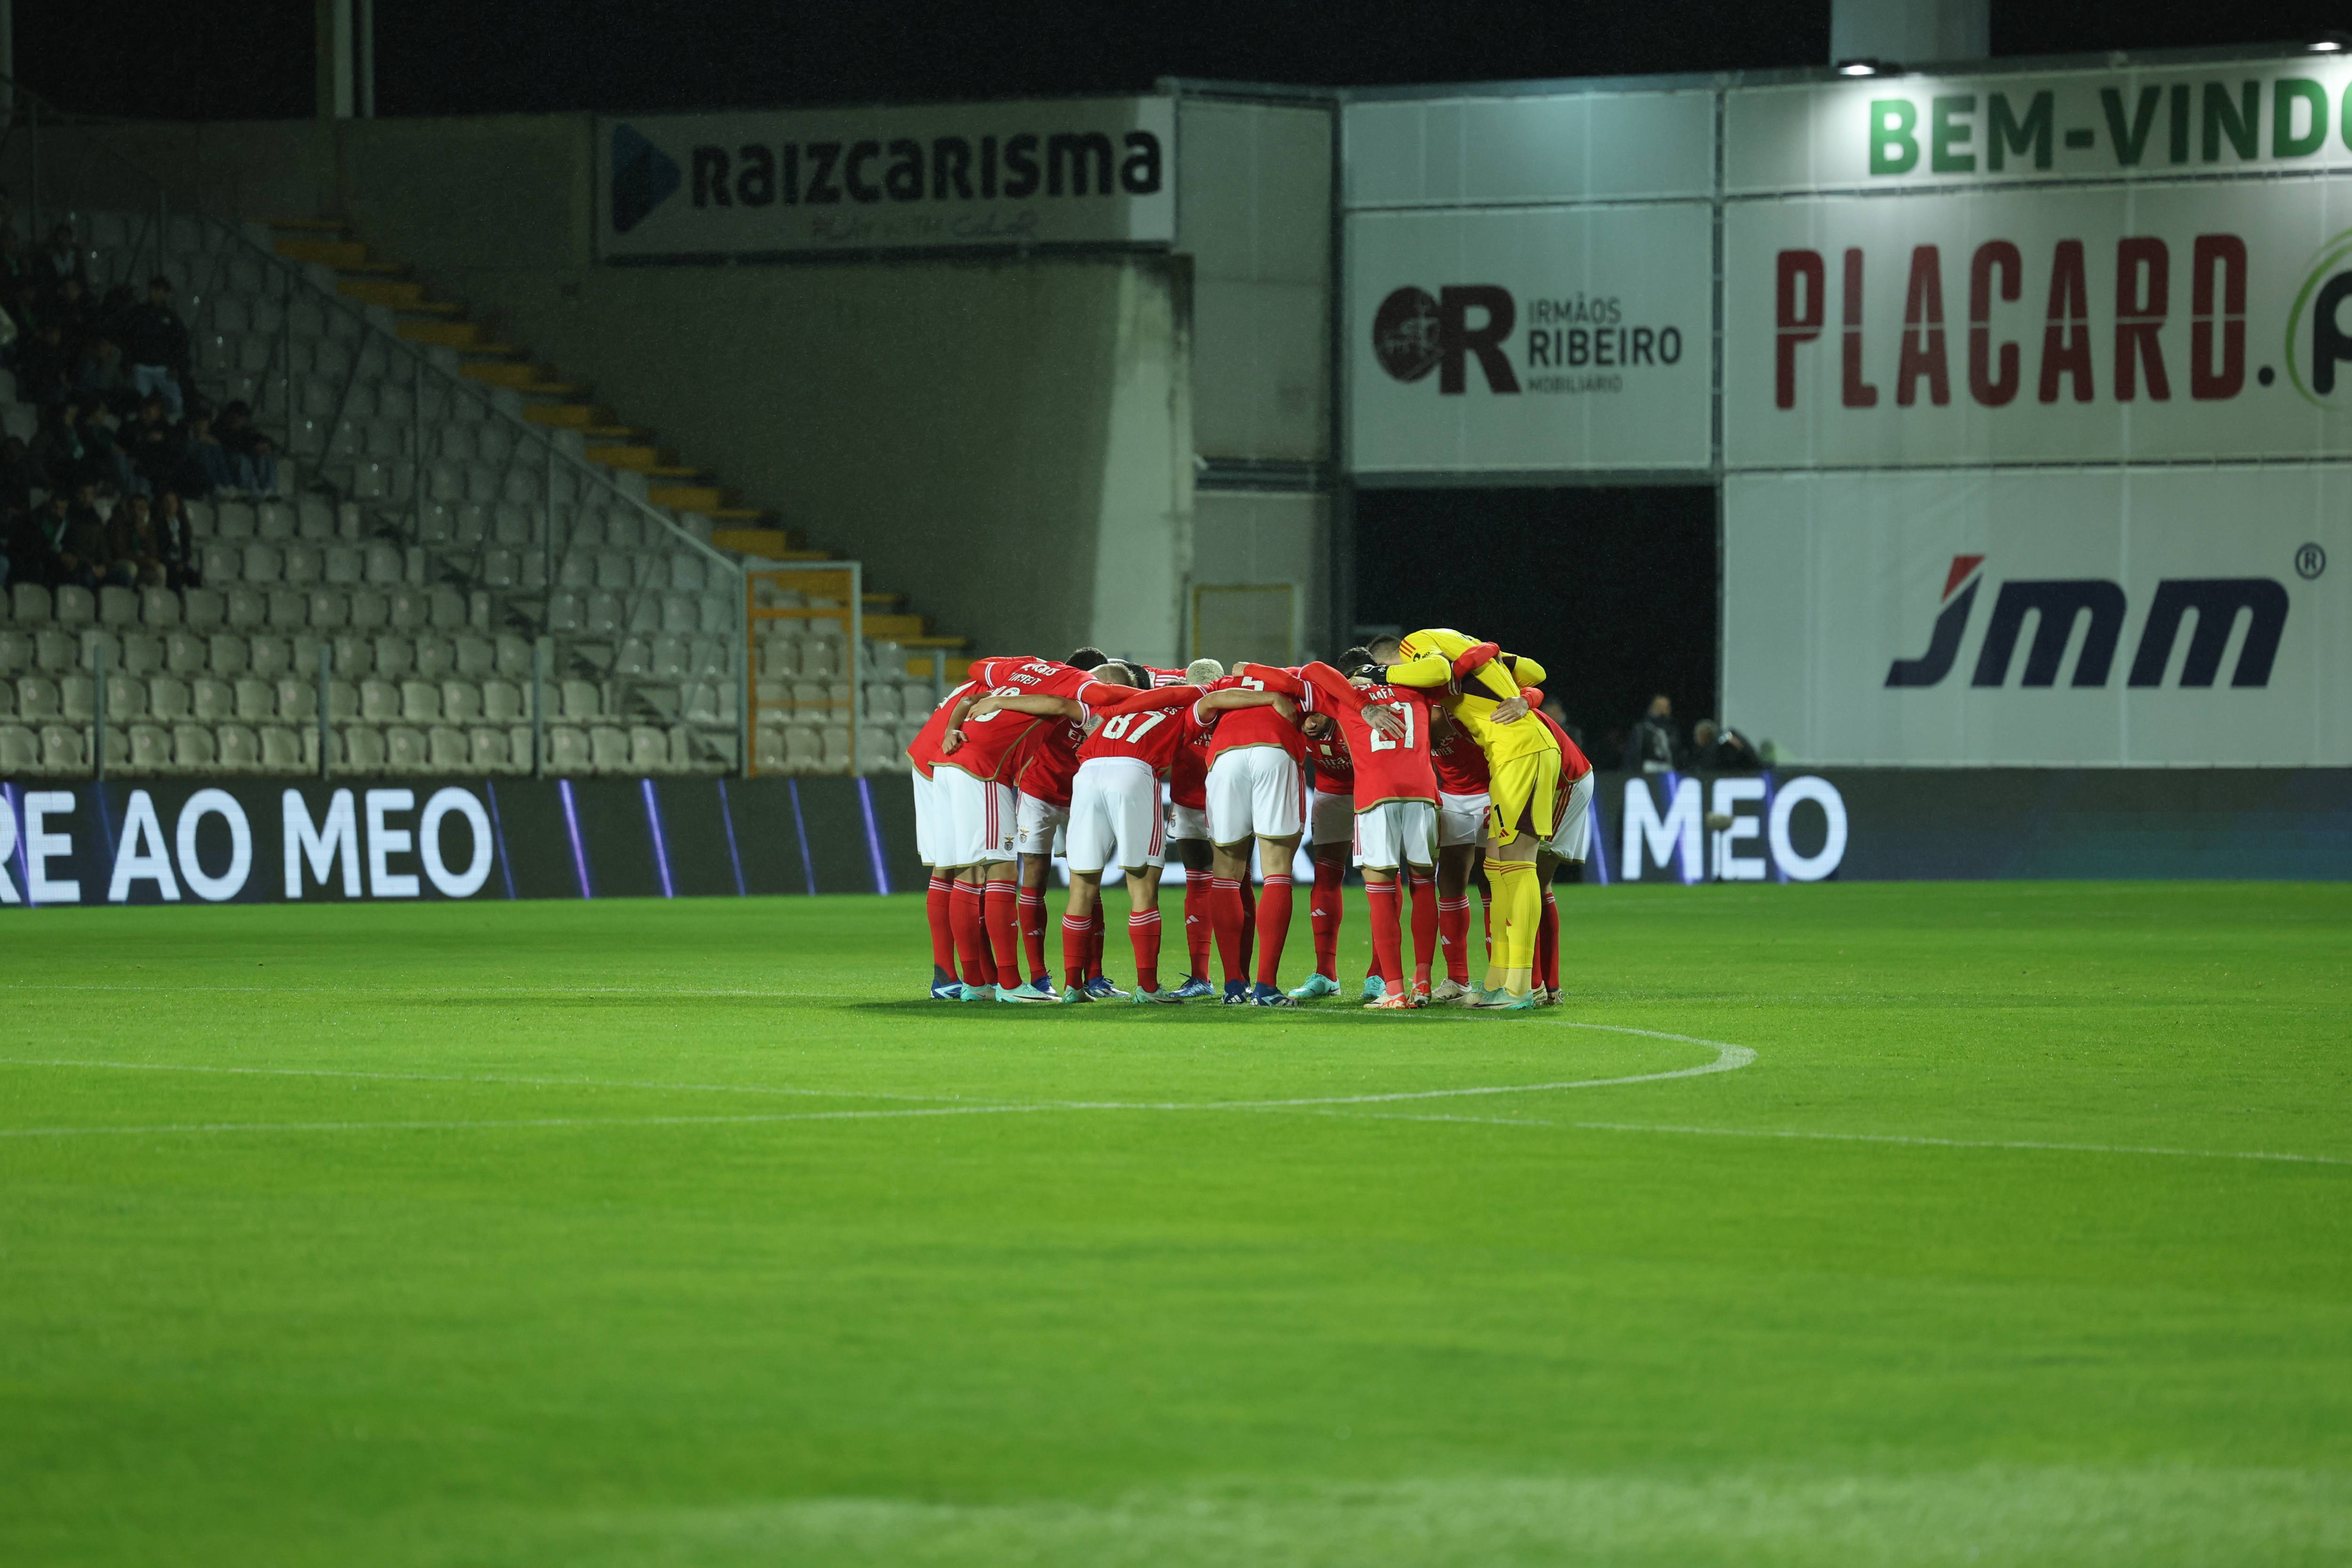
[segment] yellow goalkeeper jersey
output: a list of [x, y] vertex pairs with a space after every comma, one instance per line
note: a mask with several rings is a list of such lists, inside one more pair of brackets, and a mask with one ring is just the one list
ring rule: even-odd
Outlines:
[[[1541, 686], [1547, 674], [1539, 663], [1524, 656], [1502, 655], [1466, 674], [1444, 700], [1448, 712], [1480, 743], [1491, 766], [1517, 757], [1558, 750], [1557, 742], [1544, 725], [1529, 717], [1507, 724], [1496, 724], [1491, 718], [1499, 703], [1519, 696], [1521, 686]], [[1401, 658], [1389, 668], [1387, 679], [1392, 684], [1427, 689], [1454, 688], [1454, 660], [1481, 641], [1453, 629], [1434, 628], [1416, 631], [1402, 639]]]

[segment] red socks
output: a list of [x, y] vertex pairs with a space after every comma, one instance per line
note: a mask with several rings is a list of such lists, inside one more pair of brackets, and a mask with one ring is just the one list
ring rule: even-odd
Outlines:
[[1066, 913], [1061, 922], [1064, 950], [1065, 984], [1083, 989], [1086, 979], [1086, 970], [1093, 938], [1091, 920], [1073, 918]]
[[1130, 913], [1128, 919], [1129, 932], [1135, 958], [1138, 992], [1155, 992], [1159, 990], [1158, 966], [1161, 935], [1161, 921], [1159, 911], [1155, 909]]
[[1218, 956], [1227, 983], [1244, 979], [1243, 932], [1249, 917], [1243, 899], [1241, 882], [1229, 879], [1213, 877], [1210, 893], [1210, 914]]
[[950, 915], [955, 948], [961, 961], [962, 984], [977, 986], [992, 984], [994, 968], [985, 926], [983, 889], [979, 884], [959, 881], [952, 886]]
[[1019, 890], [1017, 903], [1018, 924], [1027, 963], [1027, 973], [1034, 979], [1042, 977], [1046, 972], [1045, 945], [1045, 909], [1042, 889], [1024, 886]]
[[1543, 892], [1542, 913], [1538, 929], [1534, 982], [1556, 992], [1559, 984], [1559, 930], [1558, 907], [1551, 889], [1548, 888]]
[[1464, 895], [1451, 899], [1440, 898], [1435, 905], [1438, 938], [1444, 951], [1447, 977], [1457, 984], [1466, 984], [1468, 980], [1466, 942], [1469, 921], [1467, 891]]
[[1257, 904], [1255, 924], [1259, 948], [1256, 963], [1257, 981], [1261, 985], [1276, 984], [1282, 953], [1294, 910], [1292, 877], [1285, 871], [1265, 874]]
[[1398, 885], [1394, 880], [1376, 881], [1368, 876], [1365, 884], [1375, 963], [1388, 993], [1394, 995], [1402, 993], [1402, 946]]
[[1334, 863], [1318, 858], [1315, 860], [1315, 874], [1309, 909], [1317, 974], [1337, 981], [1336, 950], [1344, 906], [1343, 887], [1345, 862]]
[[1411, 918], [1415, 965], [1414, 974], [1417, 984], [1425, 986], [1430, 982], [1437, 944], [1439, 908], [1433, 874], [1408, 869], [1412, 900]]
[[956, 973], [957, 961], [952, 920], [952, 881], [934, 874], [929, 880], [927, 895], [927, 917], [929, 927], [935, 972], [951, 974]]
[[984, 917], [991, 948], [993, 952], [997, 984], [1003, 987], [1016, 987], [1022, 983], [1019, 965], [1021, 955], [1017, 921], [1017, 883], [1009, 877], [1001, 879], [992, 877], [984, 887]]
[[1191, 974], [1205, 980], [1208, 976], [1213, 928], [1209, 908], [1211, 876], [1207, 871], [1186, 869], [1183, 910], [1186, 943]]
[[1098, 900], [1092, 911], [1091, 916], [1087, 969], [1085, 979], [1090, 981], [1102, 975], [1102, 962], [1105, 947], [1107, 926], [1102, 906]]

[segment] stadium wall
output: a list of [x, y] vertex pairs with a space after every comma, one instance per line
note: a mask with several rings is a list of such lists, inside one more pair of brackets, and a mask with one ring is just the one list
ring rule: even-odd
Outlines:
[[[916, 856], [911, 792], [902, 779], [603, 780], [124, 781], [54, 785], [0, 782], [0, 907], [368, 900], [649, 898], [919, 892], [928, 875]], [[1602, 774], [1597, 782], [1588, 884], [2085, 878], [2352, 879], [2352, 770], [1939, 770], [1886, 769], [1706, 776]]]

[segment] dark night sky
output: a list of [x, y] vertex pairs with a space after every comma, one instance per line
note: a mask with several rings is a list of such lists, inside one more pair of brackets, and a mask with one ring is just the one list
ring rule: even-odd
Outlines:
[[[1603, 5], [1570, 0], [1426, 0], [1421, 5], [1334, 6], [1326, 0], [1158, 0], [1086, 4], [1079, 0], [877, 0], [866, 5], [782, 4], [759, 0], [379, 0], [379, 111], [392, 115], [592, 110], [609, 111], [1143, 89], [1160, 75], [1324, 84], [1367, 84], [1669, 72], [1823, 64], [1827, 52], [1827, 0], [1710, 0]], [[312, 0], [80, 0], [16, 6], [18, 71], [27, 86], [67, 107], [97, 113], [169, 118], [286, 118], [310, 113]], [[2196, 0], [1995, 0], [1992, 46], [2001, 55], [2281, 41], [2352, 25], [2352, 6], [2284, 1], [2233, 6]]]

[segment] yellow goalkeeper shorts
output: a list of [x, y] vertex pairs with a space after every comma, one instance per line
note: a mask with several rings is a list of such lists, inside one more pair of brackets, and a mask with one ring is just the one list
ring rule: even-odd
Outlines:
[[1489, 790], [1490, 807], [1487, 828], [1496, 847], [1512, 844], [1521, 832], [1530, 833], [1538, 842], [1549, 840], [1558, 829], [1555, 818], [1562, 756], [1556, 743], [1542, 751], [1507, 758], [1492, 764]]

